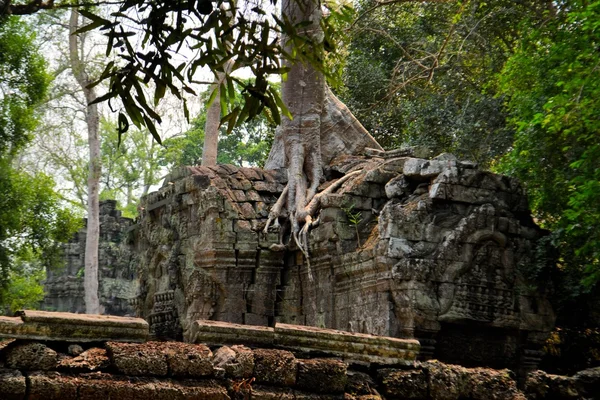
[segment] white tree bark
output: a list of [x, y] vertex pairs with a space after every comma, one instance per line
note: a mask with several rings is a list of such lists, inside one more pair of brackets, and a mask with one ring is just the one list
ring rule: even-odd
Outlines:
[[84, 295], [87, 314], [97, 314], [101, 313], [98, 294], [98, 258], [99, 236], [99, 184], [101, 172], [100, 142], [98, 137], [99, 123], [99, 116], [97, 104], [89, 104], [97, 98], [94, 90], [87, 87], [91, 82], [85, 69], [85, 65], [80, 54], [78, 35], [73, 34], [78, 28], [79, 13], [73, 8], [71, 12], [69, 27], [69, 51], [72, 71], [74, 76], [81, 87], [88, 105], [85, 112], [88, 134], [89, 154], [88, 197], [88, 213], [85, 252]]

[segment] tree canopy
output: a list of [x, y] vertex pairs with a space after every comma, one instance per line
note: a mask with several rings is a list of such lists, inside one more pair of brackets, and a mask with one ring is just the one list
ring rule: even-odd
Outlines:
[[[600, 120], [597, 115], [600, 108], [600, 54], [597, 50], [600, 40], [600, 2], [566, 1], [540, 25], [527, 24], [527, 33], [514, 55], [507, 61], [500, 77], [501, 92], [508, 97], [509, 122], [516, 132], [512, 148], [497, 166], [500, 171], [517, 176], [527, 184], [532, 208], [540, 223], [553, 231], [553, 239], [561, 251], [559, 263], [562, 269], [583, 279], [588, 287], [600, 280], [600, 170], [598, 162], [600, 158]], [[581, 289], [571, 285], [566, 296], [577, 296]]]

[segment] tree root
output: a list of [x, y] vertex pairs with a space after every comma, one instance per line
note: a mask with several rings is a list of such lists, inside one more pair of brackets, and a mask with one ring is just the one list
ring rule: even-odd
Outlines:
[[[295, 208], [289, 213], [289, 217], [292, 228], [292, 236], [294, 241], [305, 257], [307, 264], [308, 280], [312, 282], [313, 278], [310, 261], [308, 235], [311, 228], [318, 226], [320, 218], [313, 219], [320, 206], [322, 198], [332, 193], [348, 180], [362, 172], [360, 169], [347, 174], [332, 184], [321, 192], [314, 195], [308, 204], [303, 207], [299, 216]], [[266, 236], [270, 228], [279, 228], [278, 218], [283, 215], [284, 209], [284, 204], [286, 204], [289, 193], [289, 182], [282, 192], [279, 198], [269, 213], [268, 219], [263, 232]]]

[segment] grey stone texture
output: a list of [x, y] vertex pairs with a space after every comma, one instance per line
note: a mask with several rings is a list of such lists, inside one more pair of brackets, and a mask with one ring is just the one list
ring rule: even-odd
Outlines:
[[76, 343], [113, 340], [117, 341], [144, 342], [148, 337], [148, 324], [145, 320], [138, 318], [101, 315], [92, 315], [71, 313], [26, 310], [17, 312], [15, 317], [0, 317], [0, 338], [13, 338], [22, 339], [72, 342]]
[[[122, 216], [120, 211], [116, 209], [116, 200], [105, 200], [100, 202], [99, 282], [99, 290], [100, 302], [105, 314], [124, 316], [135, 316], [132, 303], [137, 292], [136, 266], [135, 255], [126, 244], [128, 237], [133, 226], [133, 221]], [[44, 289], [46, 294], [42, 304], [42, 310], [81, 313], [85, 312], [83, 280], [86, 227], [76, 233], [73, 239], [62, 247], [63, 255], [61, 265], [54, 265], [47, 269], [47, 278], [44, 285]]]
[[[264, 348], [251, 349], [242, 345], [209, 349], [205, 346], [174, 342], [123, 343], [110, 342], [93, 344], [77, 357], [64, 354], [60, 364], [51, 363], [40, 369], [31, 362], [13, 363], [0, 368], [0, 400], [54, 400], [143, 399], [148, 400], [255, 399], [343, 399], [380, 400], [384, 399], [451, 400], [471, 399], [476, 400], [548, 400], [595, 399], [600, 391], [600, 368], [585, 370], [571, 376], [550, 375], [542, 371], [529, 372], [521, 388], [517, 387], [514, 373], [508, 369], [472, 368], [446, 364], [438, 361], [416, 362], [412, 365], [397, 367], [346, 363], [335, 358], [314, 357], [307, 353]], [[5, 362], [17, 354], [25, 360], [31, 358], [33, 347], [43, 352], [49, 350], [43, 343], [17, 340], [0, 349], [0, 362]], [[57, 349], [67, 347], [68, 342], [55, 343]], [[89, 369], [89, 365], [103, 365], [97, 369]]]
[[361, 171], [330, 195], [321, 199], [319, 222], [309, 233], [309, 261], [289, 239], [291, 227], [283, 218], [279, 227], [262, 234], [269, 211], [286, 184], [285, 171], [239, 168], [227, 165], [211, 167], [184, 167], [171, 172], [161, 189], [143, 198], [134, 243], [139, 258], [138, 273], [140, 281], [136, 310], [148, 320], [154, 336], [192, 339], [195, 320], [215, 320], [250, 325], [274, 326], [275, 322], [302, 325], [399, 338], [417, 338], [421, 343], [421, 359], [434, 357], [458, 364], [534, 369], [544, 339], [554, 325], [554, 315], [544, 291], [531, 291], [520, 270], [530, 264], [537, 241], [543, 234], [530, 217], [523, 188], [516, 180], [477, 169], [474, 163], [460, 161], [448, 154], [431, 159], [411, 157], [409, 151], [394, 152], [374, 152], [372, 156], [338, 156], [324, 172], [328, 180], [321, 185], [321, 190], [346, 173]]

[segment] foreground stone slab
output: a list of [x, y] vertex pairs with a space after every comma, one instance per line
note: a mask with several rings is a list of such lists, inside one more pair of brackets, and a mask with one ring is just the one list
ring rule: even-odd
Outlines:
[[265, 346], [273, 346], [274, 342], [274, 329], [269, 327], [238, 324], [218, 321], [206, 320], [198, 320], [193, 323], [191, 330], [192, 343], [200, 343], [220, 345], [233, 344], [242, 344], [253, 347]]
[[16, 317], [0, 317], [0, 338], [5, 338], [78, 342], [118, 341], [127, 342], [146, 342], [149, 332], [148, 323], [142, 319], [137, 318], [55, 312], [35, 311], [26, 310], [17, 312]]
[[366, 334], [354, 333], [337, 330], [287, 324], [277, 324], [275, 328], [275, 345], [305, 351], [317, 351], [338, 356], [346, 360], [355, 361], [361, 361], [380, 364], [393, 365], [411, 365], [415, 361], [420, 349], [419, 341], [412, 339], [403, 339]]
[[412, 339], [402, 339], [365, 334], [353, 333], [337, 330], [287, 324], [276, 324], [275, 328], [245, 325], [216, 321], [198, 320], [193, 323], [192, 332], [193, 342], [220, 345], [242, 343], [248, 346], [260, 347], [265, 345], [309, 352], [317, 352], [333, 355], [351, 361], [357, 361], [389, 365], [411, 365], [415, 361], [420, 349], [419, 341]]

